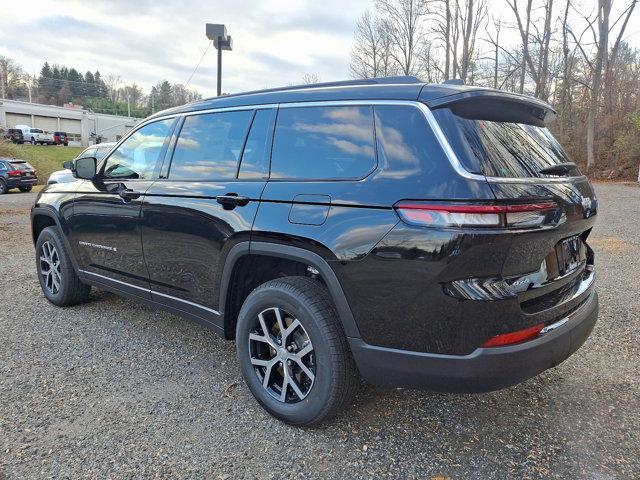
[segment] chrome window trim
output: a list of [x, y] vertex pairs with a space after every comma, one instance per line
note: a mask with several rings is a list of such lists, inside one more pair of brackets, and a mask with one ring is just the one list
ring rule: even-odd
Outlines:
[[342, 100], [318, 101], [247, 105], [215, 108], [170, 114], [151, 119], [140, 124], [118, 143], [114, 146], [113, 151], [131, 134], [136, 130], [151, 122], [170, 118], [238, 110], [246, 110], [293, 108], [323, 106], [369, 106], [383, 105], [412, 106], [421, 111], [454, 170], [461, 176], [469, 180], [483, 182], [495, 183], [542, 184], [566, 183], [586, 179], [584, 175], [578, 176], [551, 178], [529, 177], [501, 177], [487, 176], [469, 172], [462, 164], [453, 150], [430, 108], [425, 104], [416, 100], [372, 100], [363, 99], [359, 100]]

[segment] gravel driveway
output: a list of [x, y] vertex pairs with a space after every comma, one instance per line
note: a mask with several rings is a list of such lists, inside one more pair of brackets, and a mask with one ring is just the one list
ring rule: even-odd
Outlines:
[[596, 251], [601, 308], [599, 322], [585, 346], [560, 366], [518, 386], [482, 395], [452, 395], [363, 387], [351, 409], [322, 428], [307, 430], [290, 428], [269, 417], [252, 398], [236, 366], [234, 346], [203, 327], [95, 289], [88, 303], [63, 310], [44, 301], [35, 274], [28, 213], [36, 194], [9, 193], [0, 199], [0, 478], [264, 478], [484, 478], [640, 479], [640, 187], [599, 183], [600, 215], [590, 241]]

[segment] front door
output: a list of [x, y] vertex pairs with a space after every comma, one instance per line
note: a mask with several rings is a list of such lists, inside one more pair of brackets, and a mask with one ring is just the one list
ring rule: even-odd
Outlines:
[[176, 119], [168, 119], [147, 124], [133, 133], [108, 157], [100, 170], [96, 180], [83, 182], [78, 188], [74, 202], [73, 215], [70, 220], [70, 240], [83, 273], [98, 282], [108, 283], [112, 286], [126, 290], [134, 290], [138, 295], [149, 296], [149, 281], [142, 250], [140, 228], [140, 211], [145, 192], [157, 177], [162, 159], [166, 151], [172, 131]]
[[258, 109], [187, 115], [180, 130], [170, 163], [160, 179], [151, 186], [145, 197], [142, 210], [142, 232], [144, 253], [148, 268], [153, 299], [213, 322], [218, 321], [219, 284], [226, 254], [237, 242], [248, 241], [262, 191], [268, 178], [269, 156], [275, 109]]

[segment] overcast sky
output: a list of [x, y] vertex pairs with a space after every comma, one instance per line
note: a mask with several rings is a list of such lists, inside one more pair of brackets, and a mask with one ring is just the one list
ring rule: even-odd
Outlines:
[[[372, 0], [182, 0], [178, 1], [134, 0], [83, 1], [79, 0], [33, 0], [23, 3], [12, 0], [0, 0], [0, 53], [15, 59], [28, 73], [38, 73], [44, 61], [77, 68], [80, 72], [100, 70], [104, 77], [110, 74], [119, 75], [124, 81], [141, 85], [147, 93], [153, 84], [165, 79], [173, 83], [186, 83], [208, 44], [205, 34], [205, 23], [225, 23], [234, 40], [234, 51], [223, 53], [223, 92], [235, 92], [300, 83], [304, 73], [317, 74], [323, 82], [349, 78], [349, 53], [352, 43], [354, 26], [359, 16], [373, 4]], [[215, 95], [215, 48], [210, 48], [189, 86], [208, 96]], [[637, 14], [628, 29], [632, 45], [640, 45]], [[501, 9], [494, 3], [491, 14], [500, 15], [505, 5], [501, 3]], [[505, 41], [504, 37], [516, 33], [505, 31], [500, 40]], [[596, 0], [584, 0], [583, 4], [596, 4]]]

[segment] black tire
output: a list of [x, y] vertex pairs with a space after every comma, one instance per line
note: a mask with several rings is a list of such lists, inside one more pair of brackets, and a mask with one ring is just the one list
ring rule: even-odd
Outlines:
[[[41, 288], [46, 298], [55, 305], [63, 307], [77, 304], [87, 299], [89, 295], [91, 287], [81, 282], [74, 269], [72, 262], [61, 235], [57, 227], [51, 226], [42, 230], [36, 243], [36, 269]], [[52, 255], [52, 260], [58, 259], [58, 289], [52, 283], [50, 288], [48, 277], [45, 274], [47, 263], [41, 259], [48, 256], [45, 250], [47, 244], [53, 246], [57, 255]]]
[[32, 186], [27, 186], [25, 187], [19, 187], [19, 190], [22, 192], [30, 192], [32, 190]]
[[[308, 426], [319, 423], [334, 415], [351, 402], [359, 382], [356, 369], [345, 334], [330, 296], [325, 286], [318, 281], [305, 277], [286, 277], [266, 282], [254, 290], [246, 299], [239, 314], [236, 331], [236, 349], [243, 376], [254, 397], [270, 414], [286, 423], [297, 426]], [[289, 337], [284, 336], [284, 343], [279, 345], [280, 353], [272, 353], [269, 361], [286, 358], [277, 356], [286, 354], [288, 339], [303, 332], [307, 341], [302, 346], [311, 344], [313, 350], [303, 358], [312, 363], [314, 378], [302, 374], [297, 362], [285, 361], [290, 368], [279, 362], [269, 372], [269, 378], [273, 375], [281, 379], [281, 385], [286, 383], [280, 373], [286, 368], [290, 376], [295, 373], [301, 381], [296, 383], [298, 390], [305, 381], [307, 389], [302, 399], [293, 389], [293, 385], [285, 386], [284, 401], [276, 397], [270, 389], [277, 388], [277, 381], [270, 387], [263, 387], [267, 367], [252, 366], [252, 359], [256, 358], [255, 345], [265, 345], [250, 339], [250, 332], [255, 340], [257, 331], [264, 333], [257, 315], [277, 309], [284, 312], [285, 330], [289, 330], [293, 319], [297, 319], [302, 327]], [[261, 379], [259, 372], [264, 372]]]
[[8, 188], [6, 182], [2, 179], [0, 179], [0, 195], [8, 192]]
[[36, 144], [36, 142], [34, 138], [32, 137], [30, 141], [31, 144], [34, 145]]

